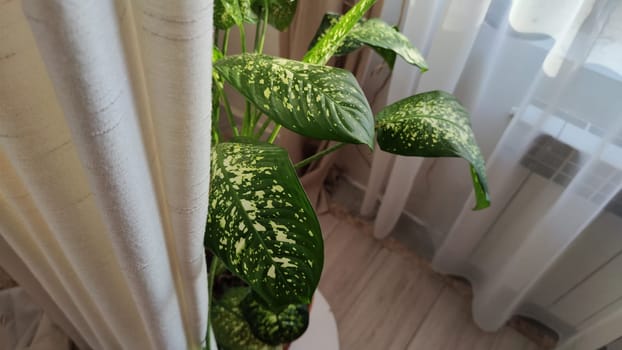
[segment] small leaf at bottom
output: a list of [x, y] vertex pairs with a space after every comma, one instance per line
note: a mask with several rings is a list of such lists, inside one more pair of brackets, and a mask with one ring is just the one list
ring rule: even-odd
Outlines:
[[258, 298], [254, 293], [249, 293], [244, 299], [240, 305], [243, 314], [250, 327], [253, 334], [259, 339], [269, 345], [276, 345], [288, 343], [300, 337], [308, 327], [309, 317], [308, 305], [304, 304], [294, 304], [288, 305], [279, 312], [274, 312], [265, 306], [262, 300]]

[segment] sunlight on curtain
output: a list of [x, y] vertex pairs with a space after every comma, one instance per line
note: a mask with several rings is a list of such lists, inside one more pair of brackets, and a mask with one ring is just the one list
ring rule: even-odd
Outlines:
[[[595, 349], [622, 335], [622, 284], [617, 276], [622, 269], [622, 241], [616, 237], [622, 222], [622, 99], [622, 78], [619, 58], [622, 54], [621, 5], [619, 1], [506, 1], [476, 2], [466, 9], [460, 1], [407, 1], [405, 8], [414, 14], [401, 23], [402, 30], [412, 38], [426, 38], [415, 42], [425, 53], [430, 63], [430, 71], [419, 77], [397, 64], [388, 91], [388, 102], [418, 92], [439, 88], [454, 92], [471, 113], [475, 134], [487, 159], [493, 207], [473, 213], [467, 165], [459, 159], [424, 160], [391, 156], [379, 151], [375, 152], [362, 209], [363, 214], [372, 213], [381, 189], [385, 188], [376, 217], [375, 235], [381, 238], [389, 234], [404, 211], [427, 226], [429, 239], [435, 248], [433, 266], [441, 272], [465, 276], [472, 282], [474, 290], [474, 317], [481, 327], [488, 330], [499, 329], [514, 313], [533, 317], [556, 330], [561, 335], [563, 349]], [[440, 16], [440, 21], [416, 19], [414, 13], [424, 13], [428, 19]]]
[[[411, 95], [415, 92], [437, 90], [453, 91], [465, 66], [470, 51], [491, 0], [477, 0], [466, 6], [461, 1], [445, 2], [426, 1], [420, 2], [410, 1], [404, 18], [408, 19], [403, 24], [402, 30], [417, 47], [421, 48], [426, 60], [430, 62], [432, 69], [422, 75], [400, 59], [396, 63], [387, 95], [387, 103], [391, 103]], [[407, 201], [415, 178], [424, 162], [422, 158], [396, 156], [380, 151], [376, 151], [366, 194], [362, 204], [362, 215], [369, 215], [374, 205], [384, 177], [392, 158], [398, 159], [393, 165], [384, 195], [392, 200], [381, 203], [375, 223], [375, 237], [385, 238], [396, 224]]]
[[0, 263], [82, 347], [114, 349], [167, 349], [198, 348], [205, 335], [207, 308], [206, 268], [202, 240], [207, 208], [209, 173], [212, 2], [208, 1], [52, 1], [26, 0], [0, 3], [0, 235], [3, 249], [15, 253], [12, 257], [3, 256]]
[[593, 9], [596, 0], [555, 0], [551, 1], [525, 0], [512, 3], [508, 18], [509, 24], [513, 30], [519, 33], [529, 33], [547, 36], [555, 40], [554, 46], [550, 49], [542, 66], [545, 73], [551, 76], [555, 76], [566, 58], [569, 50], [581, 26]]

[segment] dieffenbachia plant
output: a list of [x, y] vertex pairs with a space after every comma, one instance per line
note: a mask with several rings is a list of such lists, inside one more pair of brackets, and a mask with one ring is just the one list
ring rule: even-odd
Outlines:
[[[308, 305], [320, 279], [323, 263], [323, 240], [317, 217], [298, 179], [295, 169], [346, 144], [364, 144], [373, 149], [376, 142], [384, 151], [407, 156], [440, 157], [461, 157], [470, 163], [476, 201], [475, 209], [483, 209], [489, 205], [484, 161], [471, 129], [468, 113], [450, 93], [439, 91], [421, 93], [387, 106], [375, 117], [356, 78], [349, 71], [325, 65], [331, 57], [346, 54], [366, 45], [380, 54], [392, 68], [397, 56], [425, 72], [428, 68], [424, 58], [397, 29], [380, 20], [362, 18], [376, 0], [361, 0], [344, 15], [326, 14], [310, 49], [301, 61], [262, 55], [267, 25], [282, 31], [288, 27], [296, 11], [297, 0], [214, 0], [215, 47], [213, 53], [213, 120], [211, 160], [211, 187], [205, 245], [214, 255], [210, 276], [210, 304], [214, 278], [222, 266], [245, 282], [247, 287], [232, 289], [213, 302], [209, 319], [221, 349], [269, 349], [292, 340], [303, 334], [308, 322]], [[282, 127], [311, 138], [338, 141], [337, 145], [295, 165], [291, 163], [286, 150], [273, 144]], [[246, 99], [243, 121], [237, 123], [224, 88], [226, 83], [236, 90]], [[232, 27], [238, 29], [243, 53], [236, 55], [226, 55]], [[245, 26], [249, 23], [256, 25], [254, 48], [247, 50]], [[226, 140], [219, 128], [222, 108], [234, 136]]]

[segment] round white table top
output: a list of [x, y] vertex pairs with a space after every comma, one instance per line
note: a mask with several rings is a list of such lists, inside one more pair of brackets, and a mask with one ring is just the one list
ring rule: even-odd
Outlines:
[[315, 350], [319, 349], [326, 350], [339, 350], [339, 339], [336, 321], [328, 303], [319, 290], [315, 292], [311, 309], [309, 325], [307, 331], [298, 339], [291, 344], [289, 350]]

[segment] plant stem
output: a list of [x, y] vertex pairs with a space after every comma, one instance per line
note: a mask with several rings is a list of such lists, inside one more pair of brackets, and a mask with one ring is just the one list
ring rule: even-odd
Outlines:
[[275, 140], [278, 135], [279, 132], [282, 126], [278, 124], [277, 124], [271, 134], [268, 140], [268, 142], [272, 144]]
[[223, 55], [226, 55], [227, 53], [229, 41], [230, 33], [230, 29], [228, 29], [225, 31], [221, 52], [222, 50]]
[[307, 158], [295, 164], [294, 167], [298, 169], [316, 160], [317, 159], [324, 157], [324, 156], [333, 152], [346, 145], [348, 144], [346, 143], [339, 143], [337, 144], [332, 146]]
[[255, 28], [254, 46], [254, 50], [256, 53], [260, 53], [261, 52], [259, 48], [260, 46], [260, 39], [261, 29], [263, 22], [263, 18], [260, 18], [258, 23]]
[[232, 129], [234, 136], [239, 136], [239, 131], [236, 124], [235, 123], [232, 110], [230, 104], [226, 95], [223, 90], [221, 91], [223, 99], [225, 105], [225, 109], [229, 123]]
[[247, 52], [246, 47], [246, 36], [244, 24], [242, 24], [238, 26], [238, 27], [240, 35], [241, 47], [242, 53], [246, 53]]
[[[220, 143], [220, 138], [219, 117], [216, 117], [212, 116], [212, 144], [216, 145], [216, 144]], [[217, 105], [219, 106], [215, 108], [215, 114], [219, 116], [220, 116], [220, 104]]]
[[[252, 132], [250, 127], [251, 121], [251, 103], [245, 98], [245, 107], [243, 119], [242, 124], [242, 136], [252, 136]], [[244, 24], [238, 26], [240, 33], [240, 37], [241, 43], [242, 53], [247, 53], [246, 46], [246, 36]]]
[[213, 290], [216, 270], [218, 262], [218, 258], [214, 254], [212, 260], [208, 277], [209, 280], [208, 285], [208, 304], [207, 327], [207, 339], [206, 343], [207, 347], [206, 350], [211, 350], [211, 338], [210, 340], [211, 333], [210, 329], [211, 325], [211, 317], [213, 294]]
[[261, 24], [261, 34], [259, 46], [257, 51], [260, 53], [263, 52], [264, 45], [265, 41], [266, 33], [268, 25], [269, 12], [268, 7], [268, 0], [264, 0], [263, 3], [263, 21], [259, 24]]
[[[262, 53], [264, 46], [269, 13], [268, 8], [268, 1], [264, 0], [263, 4], [262, 13], [262, 17], [259, 21], [259, 24], [255, 28], [255, 32], [254, 49], [256, 53]], [[246, 105], [244, 121], [243, 134], [251, 137], [253, 136], [255, 127], [258, 120], [261, 115], [261, 111], [253, 112], [251, 104], [247, 101]]]
[[262, 137], [265, 131], [271, 122], [271, 119], [267, 118], [265, 122], [262, 125], [259, 130], [255, 135], [258, 139]]
[[252, 115], [251, 122], [251, 136], [253, 134], [258, 122], [260, 117], [261, 117], [262, 113], [261, 111], [257, 109], [255, 114]]
[[[219, 93], [222, 98], [225, 105], [225, 109], [228, 121], [232, 129], [234, 136], [239, 136], [239, 131], [236, 125], [231, 108], [230, 104], [226, 95], [224, 92], [224, 88], [219, 88]], [[225, 30], [221, 52], [222, 50], [223, 56], [227, 54], [230, 36], [230, 29]], [[218, 111], [220, 108], [220, 103], [218, 106]], [[218, 112], [218, 116], [220, 115]]]
[[[218, 144], [220, 141], [220, 129], [219, 127], [221, 114], [220, 111], [221, 107], [220, 102], [220, 98], [221, 92], [218, 88], [218, 85], [214, 85], [211, 90], [212, 92], [212, 123], [211, 127], [212, 131], [212, 144]], [[212, 78], [212, 84], [218, 84], [217, 80]]]
[[212, 145], [215, 145], [219, 143], [220, 141], [220, 137], [218, 133], [217, 128], [212, 128]]
[[245, 136], [252, 136], [251, 120], [252, 118], [251, 114], [252, 112], [251, 110], [252, 106], [250, 101], [246, 100], [245, 103], [245, 110], [243, 120], [242, 135]]

